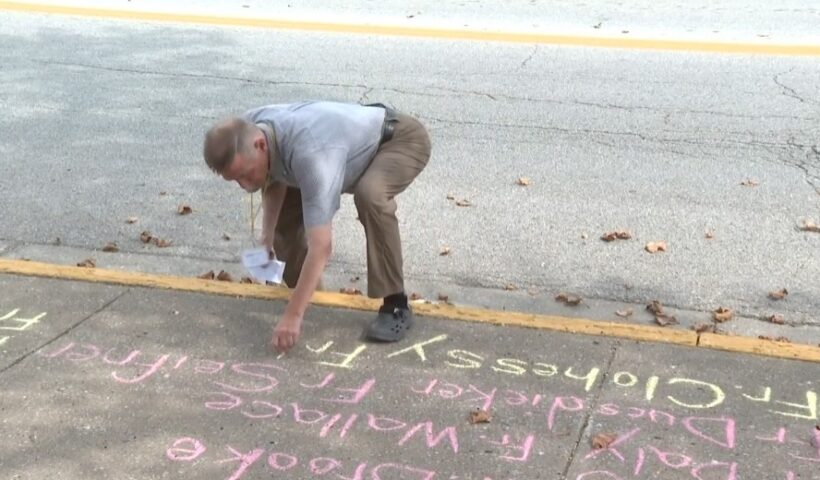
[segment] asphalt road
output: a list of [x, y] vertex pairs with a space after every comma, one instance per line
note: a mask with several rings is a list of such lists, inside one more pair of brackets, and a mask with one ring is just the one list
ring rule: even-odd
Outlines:
[[[248, 236], [248, 196], [210, 173], [200, 156], [203, 131], [216, 119], [260, 104], [312, 98], [386, 102], [420, 116], [430, 129], [435, 148], [429, 168], [399, 200], [408, 276], [414, 281], [501, 289], [506, 284], [549, 291], [568, 290], [589, 298], [640, 301], [658, 299], [681, 308], [711, 310], [722, 304], [753, 316], [771, 311], [768, 291], [786, 287], [791, 295], [776, 307], [795, 322], [816, 323], [820, 300], [820, 234], [797, 231], [797, 224], [808, 218], [820, 223], [820, 77], [816, 58], [656, 52], [275, 31], [271, 30], [124, 22], [0, 12], [0, 166], [0, 248], [54, 244], [94, 250], [113, 240], [122, 250], [174, 259], [236, 259]], [[348, 197], [335, 223], [335, 256], [330, 270], [343, 273], [364, 271], [364, 238]], [[175, 242], [161, 250], [139, 242], [143, 229]], [[632, 240], [604, 243], [598, 237], [616, 228], [632, 231]], [[668, 252], [652, 255], [643, 250], [648, 241], [668, 241]], [[193, 207], [194, 214], [180, 218], [175, 211], [182, 202]], [[472, 207], [457, 207], [447, 194], [471, 201]], [[515, 184], [522, 175], [532, 180], [527, 188]], [[140, 218], [134, 225], [124, 223], [130, 215]], [[438, 255], [446, 245], [452, 254]], [[757, 186], [741, 186], [749, 178]]]

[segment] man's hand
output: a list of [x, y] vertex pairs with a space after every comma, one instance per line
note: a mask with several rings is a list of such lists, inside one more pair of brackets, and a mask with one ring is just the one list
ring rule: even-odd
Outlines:
[[271, 340], [271, 344], [278, 352], [285, 352], [291, 349], [297, 343], [300, 333], [302, 318], [301, 316], [290, 314], [286, 311], [281, 318], [274, 329], [273, 335]]

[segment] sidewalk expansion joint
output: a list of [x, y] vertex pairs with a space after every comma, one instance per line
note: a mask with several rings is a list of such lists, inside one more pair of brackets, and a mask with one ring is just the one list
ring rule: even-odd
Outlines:
[[69, 327], [58, 335], [19, 357], [13, 362], [0, 370], [0, 375], [12, 368], [33, 354], [43, 349], [66, 335], [84, 323], [88, 320], [106, 309], [131, 290], [126, 288], [95, 311], [88, 315]]
[[610, 374], [618, 348], [621, 344], [617, 343], [612, 345], [610, 355], [600, 382], [598, 384], [594, 395], [584, 416], [583, 422], [579, 431], [578, 437], [574, 443], [567, 462], [563, 470], [560, 479], [566, 480], [569, 471], [573, 464], [581, 442], [588, 430], [591, 418], [598, 405], [604, 386]]

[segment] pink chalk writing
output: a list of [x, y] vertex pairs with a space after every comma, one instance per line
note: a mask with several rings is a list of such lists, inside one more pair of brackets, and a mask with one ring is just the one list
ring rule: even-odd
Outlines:
[[280, 471], [285, 471], [289, 470], [294, 467], [298, 464], [298, 460], [295, 456], [284, 453], [276, 452], [270, 454], [268, 458], [268, 465], [274, 469]]
[[[336, 392], [346, 393], [350, 393], [350, 396], [340, 395], [336, 393], [337, 398], [324, 398], [323, 400], [330, 402], [338, 403], [359, 404], [372, 389], [377, 381], [372, 378], [365, 381], [361, 386], [354, 388], [342, 388], [336, 387], [332, 390]], [[335, 377], [335, 373], [329, 373], [319, 385], [308, 385], [300, 383], [302, 387], [310, 389], [323, 389], [331, 385]]]
[[446, 437], [449, 442], [451, 448], [454, 454], [458, 452], [458, 441], [455, 427], [447, 427], [436, 435], [434, 435], [434, 427], [432, 422], [424, 422], [417, 425], [408, 430], [406, 434], [399, 440], [398, 445], [403, 445], [409, 440], [418, 432], [424, 428], [426, 443], [429, 448], [435, 447]]
[[535, 439], [535, 435], [531, 434], [527, 435], [519, 445], [515, 443], [508, 434], [504, 434], [499, 442], [488, 440], [489, 443], [506, 448], [501, 458], [508, 461], [525, 462], [529, 459], [530, 455]]
[[233, 456], [232, 458], [224, 459], [217, 462], [221, 464], [235, 461], [239, 462], [239, 466], [227, 480], [237, 480], [242, 477], [246, 470], [260, 458], [265, 451], [262, 449], [254, 449], [245, 454], [241, 453], [232, 447], [228, 446], [227, 449]]
[[594, 450], [587, 455], [585, 459], [595, 458], [600, 454], [604, 452], [610, 453], [618, 458], [622, 462], [626, 461], [623, 456], [615, 447], [636, 435], [640, 430], [640, 428], [636, 428], [625, 434], [618, 435], [616, 439], [605, 448], [603, 449]]
[[[687, 417], [681, 421], [687, 431], [700, 438], [719, 446], [731, 449], [735, 448], [735, 420], [727, 417], [714, 418], [698, 417]], [[708, 435], [694, 425], [697, 423], [706, 423], [709, 422], [714, 422], [723, 427], [722, 437], [719, 439]]]
[[[345, 415], [318, 409], [307, 408], [295, 402], [283, 406], [260, 400], [253, 400], [249, 402], [236, 394], [228, 392], [211, 392], [204, 405], [207, 410], [222, 411], [238, 410], [241, 415], [253, 419], [279, 418], [284, 414], [295, 423], [312, 426], [325, 422], [317, 434], [321, 438], [325, 438]], [[421, 436], [428, 448], [435, 448], [440, 444], [449, 446], [453, 453], [458, 453], [458, 430], [452, 425], [437, 430], [433, 422], [429, 421], [413, 424], [400, 419], [372, 414], [365, 414], [364, 421], [360, 421], [369, 431], [380, 432], [398, 432], [403, 435], [396, 441], [399, 446], [405, 445], [417, 436]], [[350, 414], [339, 435], [342, 439], [353, 426], [356, 421], [362, 419], [359, 414]]]
[[[343, 480], [388, 480], [399, 478], [410, 480], [433, 480], [437, 472], [422, 467], [392, 462], [387, 462], [371, 465], [366, 462], [354, 462], [355, 468], [346, 467], [342, 461], [324, 456], [314, 457], [302, 462], [296, 454], [276, 451], [268, 453], [266, 462], [258, 462], [267, 451], [257, 447], [244, 453], [229, 445], [225, 447], [230, 456], [215, 461], [216, 465], [231, 464], [235, 465], [226, 480], [239, 480], [255, 465], [261, 465], [273, 472], [282, 472], [300, 469], [304, 469], [304, 473], [296, 473], [297, 478], [320, 477], [333, 473], [335, 478]], [[191, 462], [202, 456], [207, 450], [200, 440], [186, 437], [175, 440], [167, 450], [166, 455], [169, 460], [177, 462]]]
[[176, 440], [171, 447], [167, 450], [166, 454], [169, 459], [177, 461], [193, 461], [207, 450], [202, 443], [195, 439], [186, 437]]

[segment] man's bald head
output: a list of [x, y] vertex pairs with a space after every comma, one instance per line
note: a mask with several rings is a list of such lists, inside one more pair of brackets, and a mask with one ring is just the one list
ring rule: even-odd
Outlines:
[[203, 149], [203, 155], [206, 163], [216, 174], [222, 174], [233, 161], [236, 154], [245, 155], [249, 154], [253, 148], [254, 136], [259, 133], [259, 129], [253, 124], [239, 117], [231, 117], [217, 123], [206, 132]]

